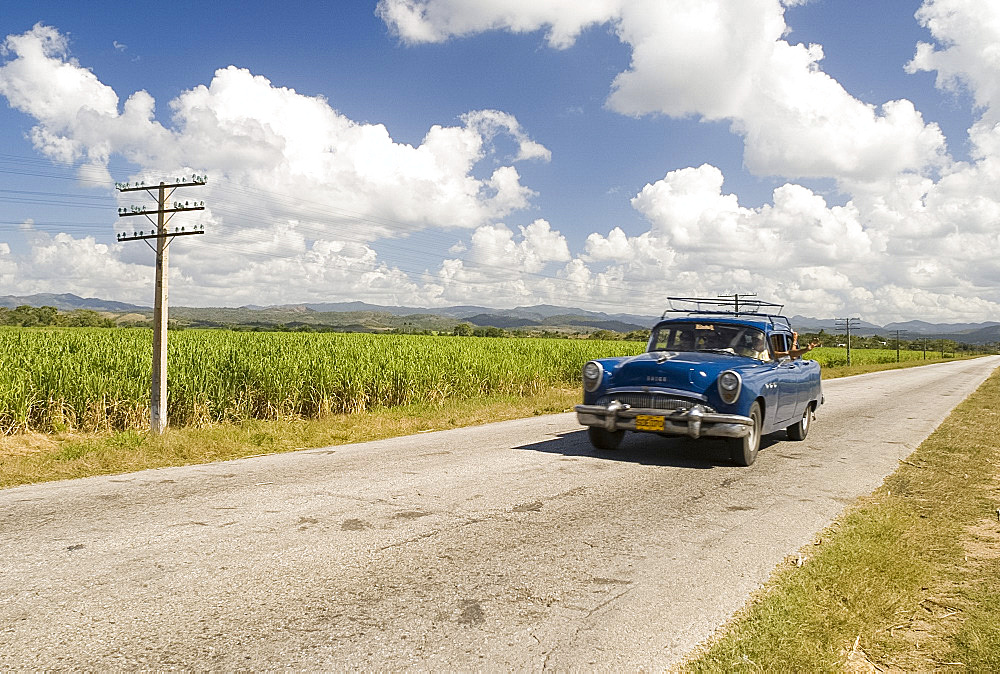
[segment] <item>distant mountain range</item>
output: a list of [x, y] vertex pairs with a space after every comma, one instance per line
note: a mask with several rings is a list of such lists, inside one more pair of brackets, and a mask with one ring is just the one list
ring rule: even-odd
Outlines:
[[[309, 303], [276, 307], [263, 307], [250, 305], [244, 308], [261, 309], [296, 308], [301, 307], [320, 312], [368, 312], [389, 313], [395, 315], [427, 314], [452, 317], [465, 320], [471, 323], [481, 324], [471, 319], [481, 319], [485, 316], [510, 318], [512, 321], [521, 320], [545, 323], [553, 318], [566, 316], [589, 317], [602, 321], [616, 321], [634, 326], [628, 329], [649, 328], [659, 317], [619, 313], [609, 314], [576, 308], [559, 307], [550, 305], [537, 305], [529, 307], [517, 307], [513, 309], [496, 309], [480, 306], [460, 306], [424, 308], [374, 305], [361, 302], [344, 302], [342, 303]], [[493, 323], [487, 323], [496, 327], [506, 327]]]
[[0, 307], [14, 308], [18, 306], [26, 305], [35, 307], [46, 306], [51, 306], [63, 311], [68, 311], [76, 309], [89, 309], [98, 311], [121, 312], [140, 312], [152, 311], [151, 307], [142, 307], [126, 303], [104, 300], [96, 298], [84, 298], [71, 294], [52, 294], [42, 293], [26, 296], [0, 296]]
[[[650, 328], [660, 316], [589, 311], [581, 308], [544, 305], [499, 309], [480, 306], [420, 307], [383, 306], [357, 302], [348, 302], [209, 308], [171, 307], [171, 318], [195, 327], [221, 327], [231, 325], [324, 325], [347, 331], [380, 331], [402, 327], [416, 329], [449, 330], [458, 322], [467, 322], [477, 326], [511, 329], [548, 329], [587, 332], [601, 329], [623, 332]], [[855, 335], [893, 335], [899, 329], [903, 338], [927, 337], [952, 339], [967, 343], [980, 344], [1000, 341], [1000, 322], [945, 324], [914, 320], [881, 326], [858, 320]], [[37, 306], [53, 306], [61, 310], [87, 309], [118, 314], [135, 314], [152, 315], [151, 307], [94, 298], [84, 298], [71, 294], [37, 294], [26, 296], [0, 296], [0, 306], [11, 308], [22, 305]], [[800, 332], [837, 332], [837, 319], [820, 319], [796, 315], [790, 318], [791, 325]]]
[[[973, 344], [982, 344], [1000, 341], [1000, 322], [990, 321], [979, 323], [959, 323], [953, 324], [933, 323], [917, 320], [902, 322], [895, 322], [880, 326], [859, 320], [851, 333], [862, 336], [881, 335], [894, 337], [898, 329], [901, 339], [910, 339], [926, 337], [938, 339], [943, 338]], [[789, 320], [796, 330], [803, 332], [817, 332], [822, 329], [829, 333], [838, 332], [836, 319], [818, 319], [800, 316], [794, 316]]]

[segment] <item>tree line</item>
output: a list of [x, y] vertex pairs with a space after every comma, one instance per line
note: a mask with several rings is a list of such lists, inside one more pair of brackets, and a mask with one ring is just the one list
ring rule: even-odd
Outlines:
[[[906, 351], [919, 351], [953, 353], [988, 349], [987, 346], [980, 347], [950, 339], [925, 337], [911, 338], [902, 337], [897, 341], [895, 335], [876, 335], [863, 336], [852, 334], [850, 342], [852, 348], [861, 349], [888, 349], [893, 350], [897, 348]], [[804, 344], [817, 342], [823, 347], [844, 347], [847, 343], [847, 336], [842, 333], [829, 333], [822, 330], [818, 332], [800, 332], [798, 340], [800, 344]]]
[[[33, 307], [28, 305], [22, 305], [15, 308], [0, 307], [0, 325], [27, 327], [152, 327], [151, 321], [135, 321], [119, 324], [112, 318], [90, 309], [78, 309], [62, 312], [52, 306]], [[461, 337], [492, 337], [581, 338], [580, 334], [572, 334], [551, 330], [507, 329], [491, 326], [477, 326], [464, 322], [456, 324], [449, 334]], [[978, 346], [940, 338], [902, 339], [897, 344], [901, 350], [957, 353], [973, 351], [997, 351], [998, 344]], [[246, 325], [217, 324], [204, 326], [234, 331], [301, 332], [333, 332], [352, 331], [339, 326], [313, 325], [256, 324]], [[586, 335], [586, 339], [609, 341], [648, 341], [650, 330], [636, 330], [625, 333], [604, 329], [600, 329]], [[859, 349], [896, 349], [897, 343], [894, 336], [876, 335], [865, 336], [851, 335], [851, 347]], [[803, 344], [816, 342], [825, 347], [842, 347], [846, 345], [846, 335], [837, 333], [819, 332], [801, 332], [798, 341]], [[410, 334], [439, 335], [447, 333], [418, 327], [411, 322], [388, 331], [394, 334]], [[172, 319], [169, 326], [170, 330], [181, 330], [186, 326]]]
[[[502, 328], [490, 326], [474, 326], [469, 323], [459, 323], [452, 331], [452, 335], [464, 337], [529, 337], [552, 338], [574, 338], [578, 336], [550, 330], [530, 330], [520, 329], [506, 330]], [[586, 339], [610, 341], [639, 341], [644, 342], [649, 339], [650, 330], [639, 330], [623, 333], [601, 329], [589, 334]]]
[[104, 316], [93, 310], [85, 309], [78, 309], [66, 312], [59, 312], [57, 308], [51, 306], [33, 307], [26, 305], [22, 305], [15, 308], [0, 307], [0, 325], [27, 327], [61, 326], [68, 327], [117, 327], [114, 319]]

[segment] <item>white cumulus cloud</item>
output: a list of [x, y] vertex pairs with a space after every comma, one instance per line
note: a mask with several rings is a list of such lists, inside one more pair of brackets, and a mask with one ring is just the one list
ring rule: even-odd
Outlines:
[[379, 0], [376, 12], [402, 40], [410, 44], [442, 42], [452, 37], [470, 35], [487, 30], [501, 28], [519, 32], [532, 32], [546, 27], [548, 44], [556, 48], [566, 48], [574, 42], [582, 30], [594, 24], [602, 23], [617, 15], [624, 0], [549, 0], [545, 2], [530, 0], [482, 0], [475, 2], [464, 0]]
[[745, 138], [745, 165], [756, 174], [803, 178], [829, 177], [846, 181], [885, 179], [904, 171], [924, 171], [946, 163], [945, 140], [937, 124], [927, 123], [908, 100], [887, 101], [877, 105], [859, 101], [820, 69], [824, 51], [820, 45], [792, 44], [785, 39], [789, 29], [784, 20], [784, 6], [801, 3], [773, 0], [617, 0], [578, 2], [559, 0], [499, 0], [471, 3], [454, 0], [381, 0], [378, 14], [408, 43], [433, 42], [499, 28], [519, 32], [546, 29], [552, 46], [567, 49], [585, 27], [609, 22], [632, 53], [630, 67], [613, 79], [607, 104], [613, 110], [631, 116], [663, 114], [675, 117], [697, 116], [706, 120], [729, 120], [734, 130]]

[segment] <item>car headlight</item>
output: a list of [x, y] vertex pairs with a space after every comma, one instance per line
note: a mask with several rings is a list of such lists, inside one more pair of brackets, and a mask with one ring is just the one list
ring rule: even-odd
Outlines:
[[586, 391], [593, 391], [597, 389], [603, 378], [604, 371], [602, 366], [599, 362], [593, 361], [588, 361], [583, 368], [583, 384]]
[[742, 381], [740, 376], [737, 372], [729, 370], [721, 373], [717, 381], [719, 394], [723, 401], [728, 404], [734, 403], [739, 397], [741, 391]]

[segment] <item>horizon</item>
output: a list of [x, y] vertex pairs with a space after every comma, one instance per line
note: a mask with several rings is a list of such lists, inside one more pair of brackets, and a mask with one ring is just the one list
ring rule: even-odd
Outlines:
[[[579, 315], [592, 314], [613, 319], [627, 318], [661, 320], [657, 314], [638, 314], [630, 312], [615, 312], [599, 311], [577, 307], [550, 305], [546, 304], [517, 306], [509, 308], [500, 308], [481, 305], [451, 305], [439, 307], [425, 307], [401, 305], [380, 305], [356, 301], [290, 303], [272, 305], [202, 306], [174, 305], [179, 309], [269, 311], [303, 307], [319, 313], [351, 313], [343, 310], [322, 311], [311, 307], [317, 305], [343, 305], [358, 304], [371, 307], [375, 310], [388, 309], [427, 311], [434, 315], [434, 310], [476, 309], [486, 312], [527, 312], [542, 308], [565, 310], [569, 313], [555, 315]], [[901, 324], [921, 324], [937, 328], [976, 326], [980, 328], [1000, 325], [1000, 321], [960, 322], [934, 322], [918, 319], [891, 322], [883, 325], [859, 319], [859, 329], [884, 329]], [[105, 303], [119, 303], [129, 305], [129, 309], [102, 309], [107, 313], [136, 310], [153, 311], [153, 306], [121, 302], [95, 297], [83, 297], [70, 293], [39, 293], [34, 295], [25, 296], [3, 295], [0, 300], [14, 297], [19, 300], [29, 300], [36, 297], [70, 298], [84, 302]], [[832, 322], [840, 319], [833, 317], [826, 318], [794, 314], [787, 317], [792, 321]], [[820, 326], [821, 330], [836, 329], [834, 325]], [[52, 306], [41, 304], [28, 306]], [[364, 312], [369, 310], [361, 309], [355, 311]], [[807, 326], [812, 330], [818, 326]], [[571, 312], [584, 312], [577, 314]]]

